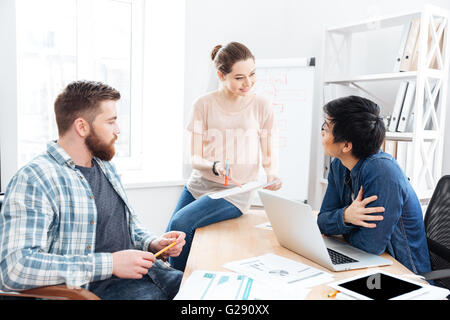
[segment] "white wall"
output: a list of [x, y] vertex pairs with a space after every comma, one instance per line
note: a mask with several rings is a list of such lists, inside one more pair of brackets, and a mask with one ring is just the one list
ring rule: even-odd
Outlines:
[[136, 212], [140, 220], [149, 230], [158, 234], [164, 233], [177, 202], [183, 187], [180, 185], [176, 186], [144, 187], [145, 188], [126, 187], [126, 190], [129, 201], [133, 208]]
[[[427, 2], [450, 10], [450, 1], [446, 0], [425, 1], [421, 0], [317, 0], [306, 1], [292, 0], [188, 0], [186, 8], [186, 64], [185, 75], [185, 122], [193, 100], [210, 88], [212, 65], [210, 58], [210, 52], [215, 45], [235, 41], [245, 43], [257, 58], [279, 58], [316, 56], [315, 102], [316, 108], [313, 117], [313, 146], [311, 151], [310, 192], [309, 198], [314, 208], [319, 209], [322, 195], [315, 194], [318, 148], [321, 148], [318, 118], [321, 107], [319, 103], [319, 92], [322, 67], [321, 59], [324, 28], [352, 23], [377, 15], [392, 15], [407, 11], [420, 10]], [[445, 159], [450, 159], [450, 138], [445, 143]], [[450, 173], [450, 161], [444, 161], [444, 173]], [[450, 110], [447, 114], [447, 119], [450, 119]], [[450, 135], [449, 127], [446, 136]]]

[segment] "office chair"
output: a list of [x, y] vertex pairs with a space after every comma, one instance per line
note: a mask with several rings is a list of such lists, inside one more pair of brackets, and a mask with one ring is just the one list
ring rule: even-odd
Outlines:
[[427, 280], [433, 280], [435, 285], [450, 289], [450, 175], [446, 175], [440, 179], [434, 191], [426, 212], [424, 221], [432, 271], [421, 275]]
[[[87, 290], [82, 288], [78, 289], [69, 289], [66, 285], [62, 284], [61, 285], [57, 285], [41, 287], [25, 290], [18, 292], [6, 292], [0, 291], [0, 300], [16, 300], [38, 298], [44, 299], [59, 300], [101, 300], [98, 296], [91, 292]], [[0, 192], [0, 212], [2, 206], [4, 195]]]

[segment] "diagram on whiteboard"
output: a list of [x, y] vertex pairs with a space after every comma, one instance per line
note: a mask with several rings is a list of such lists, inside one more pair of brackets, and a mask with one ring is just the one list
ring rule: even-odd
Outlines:
[[310, 156], [313, 100], [314, 76], [315, 68], [303, 64], [280, 66], [275, 64], [271, 67], [269, 59], [261, 66], [257, 67], [257, 80], [254, 89], [256, 93], [262, 94], [271, 99], [276, 121], [277, 135], [274, 141], [274, 148], [278, 151], [279, 163], [279, 175], [284, 185], [277, 193], [302, 201], [308, 199], [308, 182], [310, 163]]

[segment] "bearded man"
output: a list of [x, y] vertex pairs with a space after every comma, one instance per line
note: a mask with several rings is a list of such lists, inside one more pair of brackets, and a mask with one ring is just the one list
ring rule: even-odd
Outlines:
[[172, 299], [178, 291], [183, 273], [156, 259], [153, 254], [175, 241], [176, 245], [159, 256], [162, 260], [179, 255], [185, 242], [185, 233], [177, 231], [168, 232], [159, 237], [145, 229], [130, 206], [118, 174], [110, 161], [115, 153], [114, 144], [120, 132], [117, 122], [116, 102], [120, 99], [120, 92], [105, 84], [91, 81], [76, 81], [69, 84], [55, 100], [55, 114], [60, 139], [48, 143], [46, 153], [35, 158], [17, 172], [8, 185], [0, 217], [0, 289], [6, 291], [17, 291], [38, 287], [65, 283], [70, 286], [83, 287], [93, 292], [103, 299]]

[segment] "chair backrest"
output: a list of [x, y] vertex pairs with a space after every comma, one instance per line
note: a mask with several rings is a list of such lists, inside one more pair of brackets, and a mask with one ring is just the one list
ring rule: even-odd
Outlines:
[[[427, 209], [424, 220], [432, 270], [446, 269], [450, 267], [450, 175], [446, 175], [440, 179], [435, 189]], [[434, 280], [435, 284], [446, 288], [450, 289], [450, 279], [444, 279], [440, 280]]]

